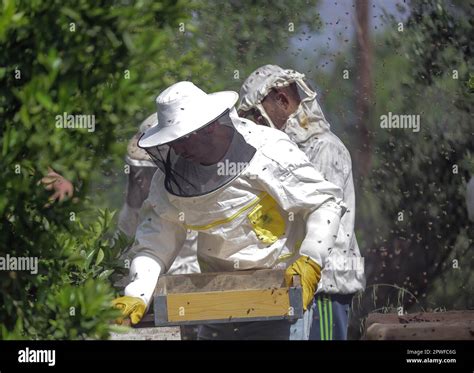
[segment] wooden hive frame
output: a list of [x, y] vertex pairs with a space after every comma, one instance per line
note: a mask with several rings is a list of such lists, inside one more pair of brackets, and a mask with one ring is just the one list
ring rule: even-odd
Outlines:
[[177, 275], [166, 275], [160, 278], [154, 293], [153, 309], [155, 326], [167, 326], [259, 321], [280, 320], [284, 319], [293, 320], [301, 318], [303, 314], [302, 301], [302, 291], [298, 276], [293, 276], [293, 287], [284, 286], [284, 270], [251, 270], [247, 271]]

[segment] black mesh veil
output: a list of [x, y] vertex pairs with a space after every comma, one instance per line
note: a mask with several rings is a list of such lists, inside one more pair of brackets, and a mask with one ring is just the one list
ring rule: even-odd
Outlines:
[[144, 148], [158, 167], [165, 175], [165, 186], [167, 191], [175, 195], [185, 197], [190, 197], [208, 194], [218, 189], [231, 181], [239, 175], [246, 167], [255, 153], [255, 148], [248, 144], [240, 133], [236, 130], [228, 111], [217, 119], [207, 124], [195, 132], [199, 131], [217, 121], [217, 125], [222, 126], [220, 133], [224, 134], [224, 138], [228, 140], [230, 144], [225, 154], [217, 163], [209, 165], [204, 165], [200, 163], [189, 159], [177, 154], [170, 144], [176, 141], [181, 141], [184, 137], [162, 145], [152, 147]]

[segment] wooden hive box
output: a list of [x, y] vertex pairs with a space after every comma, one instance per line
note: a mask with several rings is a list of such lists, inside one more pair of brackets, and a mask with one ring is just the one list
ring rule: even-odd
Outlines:
[[190, 325], [235, 322], [263, 321], [287, 319], [292, 320], [301, 318], [303, 314], [302, 303], [302, 291], [298, 277], [293, 277], [293, 287], [286, 287], [284, 283], [284, 270], [253, 270], [247, 271], [177, 275], [166, 275], [160, 278], [154, 294], [153, 309], [155, 326]]
[[466, 311], [455, 311], [428, 313], [420, 313], [403, 315], [374, 313], [370, 314], [366, 321], [366, 330], [363, 339], [372, 340], [474, 340], [474, 311], [464, 310]]

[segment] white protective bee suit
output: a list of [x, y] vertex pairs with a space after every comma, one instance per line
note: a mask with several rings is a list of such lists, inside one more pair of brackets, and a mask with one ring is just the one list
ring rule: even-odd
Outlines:
[[265, 111], [261, 102], [268, 94], [272, 88], [286, 87], [292, 83], [296, 84], [301, 101], [297, 110], [290, 116], [282, 129], [298, 146], [307, 156], [312, 164], [321, 172], [324, 178], [341, 188], [343, 192], [342, 198], [348, 210], [341, 219], [341, 223], [336, 242], [322, 266], [321, 280], [316, 293], [339, 294], [352, 294], [365, 289], [364, 266], [354, 231], [355, 209], [355, 196], [352, 172], [352, 166], [350, 154], [339, 138], [331, 132], [330, 126], [323, 113], [316, 98], [317, 94], [306, 84], [304, 75], [292, 70], [287, 70], [275, 65], [265, 65], [253, 72], [245, 81], [240, 92], [239, 113], [252, 113], [255, 109], [263, 117], [270, 127], [275, 127], [268, 115]]
[[[138, 144], [148, 150], [155, 145], [159, 145], [190, 133], [219, 117], [218, 124], [234, 130], [230, 146], [219, 164], [229, 168], [223, 173], [228, 176], [223, 182], [215, 181], [213, 166], [183, 166], [173, 180], [179, 182], [181, 176], [195, 176], [200, 183], [193, 183], [192, 193], [184, 186], [178, 190], [173, 188], [163, 172], [155, 173], [148, 198], [144, 203], [140, 214], [141, 222], [137, 230], [133, 251], [135, 257], [130, 270], [131, 281], [124, 291], [126, 296], [139, 297], [149, 304], [159, 275], [167, 271], [185, 241], [187, 228], [198, 233], [197, 253], [202, 271], [229, 271], [280, 267], [285, 268], [301, 255], [307, 255], [320, 265], [326, 261], [331, 248], [334, 247], [341, 217], [345, 211], [341, 189], [324, 179], [298, 147], [282, 132], [255, 124], [239, 117], [233, 108], [239, 96], [234, 92], [221, 92], [208, 95], [189, 82], [179, 82], [165, 90], [157, 99], [159, 128], [148, 130]], [[175, 155], [175, 159], [173, 165], [186, 162]], [[165, 158], [173, 155], [170, 148]], [[158, 156], [163, 156], [163, 150], [158, 150]], [[237, 165], [238, 170], [230, 170]]]
[[[142, 203], [149, 193], [149, 182], [158, 168], [145, 151], [137, 146], [138, 138], [148, 129], [156, 125], [156, 112], [142, 122], [137, 133], [132, 138], [128, 143], [125, 161], [130, 168], [129, 177], [127, 183], [127, 199], [123, 205], [118, 217], [118, 226], [119, 230], [129, 237], [133, 238], [139, 223], [139, 213]], [[181, 250], [167, 273], [172, 274], [199, 273], [200, 271], [196, 257], [197, 245], [197, 233], [189, 230], [187, 238]], [[123, 254], [127, 257], [128, 253]]]

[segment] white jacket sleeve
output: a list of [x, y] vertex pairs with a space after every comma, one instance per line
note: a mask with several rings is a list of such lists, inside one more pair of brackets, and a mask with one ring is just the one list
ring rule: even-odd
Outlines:
[[308, 154], [309, 159], [314, 166], [320, 171], [324, 178], [344, 190], [346, 184], [349, 180], [349, 177], [352, 173], [352, 164], [350, 155], [348, 151], [342, 143], [338, 143], [340, 140], [331, 138], [327, 140], [322, 139], [314, 143], [312, 151]]
[[266, 164], [257, 176], [263, 186], [276, 200], [282, 208], [290, 214], [301, 214], [306, 222], [306, 235], [300, 247], [300, 254], [309, 256], [322, 267], [324, 262], [336, 239], [341, 217], [345, 211], [345, 206], [342, 200], [342, 189], [324, 179], [320, 172], [312, 165], [305, 154], [292, 142], [288, 139], [280, 139], [270, 146], [265, 146], [262, 150], [262, 154], [268, 159], [261, 164]]
[[354, 241], [356, 246], [357, 245], [354, 233], [355, 215], [355, 192], [352, 173], [352, 163], [350, 154], [342, 142], [334, 135], [325, 134], [327, 136], [322, 136], [311, 144], [311, 151], [305, 152], [314, 166], [320, 171], [324, 178], [341, 188], [343, 192], [343, 200], [347, 209], [346, 213], [341, 220], [341, 224], [348, 238], [343, 239], [349, 242]]
[[125, 291], [125, 295], [140, 297], [148, 305], [152, 297], [159, 275], [167, 271], [182, 247], [186, 238], [186, 230], [179, 219], [180, 213], [168, 200], [163, 184], [163, 176], [162, 172], [156, 172], [153, 178], [148, 199], [144, 202], [140, 212], [140, 223], [137, 229], [134, 243], [131, 249], [131, 254], [134, 258], [130, 270], [130, 282]]

